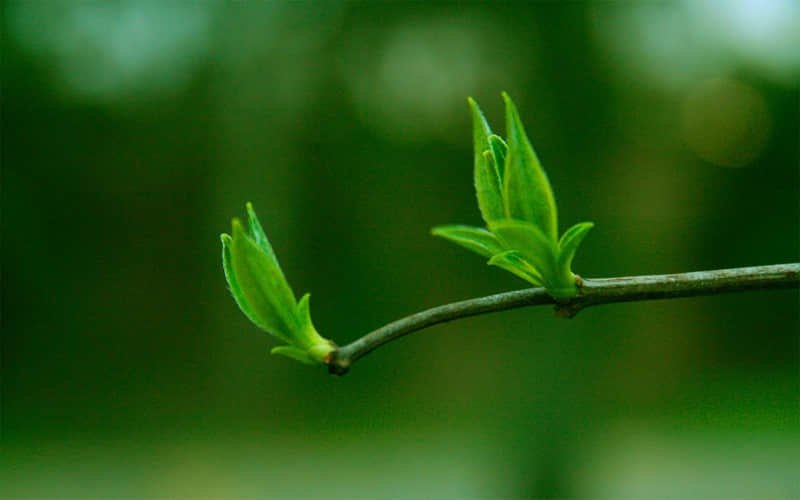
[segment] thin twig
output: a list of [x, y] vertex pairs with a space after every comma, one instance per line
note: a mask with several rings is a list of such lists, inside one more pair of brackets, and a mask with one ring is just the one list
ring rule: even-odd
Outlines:
[[413, 332], [433, 325], [465, 317], [529, 306], [555, 304], [557, 315], [565, 317], [572, 317], [584, 308], [602, 304], [718, 294], [742, 291], [768, 289], [800, 289], [800, 263], [785, 264], [665, 275], [640, 276], [586, 280], [578, 278], [579, 292], [575, 298], [556, 301], [542, 288], [525, 289], [457, 302], [432, 308], [395, 321], [369, 333], [353, 342], [334, 351], [328, 364], [330, 373], [344, 375], [355, 361], [386, 343]]

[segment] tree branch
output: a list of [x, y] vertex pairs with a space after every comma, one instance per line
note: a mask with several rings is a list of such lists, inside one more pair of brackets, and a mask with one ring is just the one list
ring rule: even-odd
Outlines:
[[550, 304], [556, 304], [556, 314], [563, 317], [572, 317], [584, 308], [602, 304], [718, 294], [752, 290], [773, 289], [800, 289], [800, 263], [785, 264], [663, 275], [641, 276], [586, 280], [577, 277], [579, 292], [575, 298], [558, 301], [549, 296], [543, 287], [509, 292], [447, 304], [429, 309], [395, 321], [369, 333], [349, 344], [339, 348], [332, 353], [328, 364], [330, 374], [342, 375], [347, 373], [352, 363], [384, 344], [415, 331], [437, 324], [461, 318], [522, 307]]

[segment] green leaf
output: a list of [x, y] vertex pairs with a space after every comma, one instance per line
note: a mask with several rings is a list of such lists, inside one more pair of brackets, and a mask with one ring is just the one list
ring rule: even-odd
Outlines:
[[519, 252], [522, 257], [542, 277], [543, 285], [548, 288], [553, 286], [556, 275], [556, 246], [537, 226], [527, 222], [506, 219], [506, 220], [496, 222], [490, 225], [490, 229], [505, 248]]
[[246, 234], [242, 224], [237, 218], [232, 221], [233, 235], [230, 246], [231, 268], [235, 276], [243, 298], [252, 313], [259, 321], [255, 322], [277, 337], [291, 344], [292, 332], [296, 332], [300, 325], [296, 317], [296, 300], [276, 261], [267, 254], [262, 247]]
[[434, 235], [442, 237], [483, 256], [488, 258], [503, 251], [504, 249], [492, 233], [482, 228], [460, 225], [448, 225], [433, 228], [430, 232]]
[[545, 286], [544, 281], [540, 273], [525, 260], [517, 250], [509, 250], [493, 256], [488, 262], [489, 265], [493, 265], [501, 268], [537, 286], [541, 287]]
[[571, 264], [577, 249], [589, 231], [594, 227], [594, 223], [590, 222], [582, 222], [573, 226], [564, 233], [559, 241], [559, 251], [558, 264], [561, 269], [571, 273]]
[[251, 235], [247, 233], [239, 219], [232, 219], [233, 235], [221, 234], [223, 249], [223, 269], [232, 293], [239, 307], [252, 322], [289, 345], [277, 347], [271, 351], [308, 364], [329, 364], [331, 352], [337, 348], [332, 342], [320, 336], [313, 324], [310, 313], [310, 294], [305, 294], [298, 303], [281, 270], [276, 257], [250, 203], [247, 206]]
[[271, 349], [270, 354], [279, 354], [301, 362], [307, 364], [315, 364], [318, 362], [311, 358], [311, 357], [307, 351], [291, 346], [279, 346]]
[[315, 343], [318, 336], [311, 335], [307, 332], [316, 332], [311, 319], [310, 312], [310, 293], [306, 293], [301, 298], [297, 305], [297, 317], [300, 323], [300, 330], [305, 334], [303, 339], [295, 339], [301, 341], [296, 343], [309, 347]]
[[297, 317], [300, 323], [299, 335], [296, 336], [295, 343], [308, 349], [317, 344], [326, 342], [326, 340], [319, 335], [316, 330], [311, 319], [310, 310], [310, 294], [306, 292], [297, 305]]
[[252, 203], [248, 202], [246, 204], [246, 208], [248, 215], [249, 226], [251, 235], [255, 242], [259, 245], [275, 264], [280, 269], [276, 256], [262, 227], [253, 208]]
[[497, 135], [493, 134], [489, 136], [489, 141], [496, 164], [496, 168], [500, 179], [500, 184], [502, 187], [505, 168], [505, 160], [507, 153], [507, 145], [503, 139]]
[[223, 233], [221, 236], [223, 250], [222, 257], [224, 274], [230, 290], [238, 306], [248, 319], [262, 329], [266, 330], [267, 328], [252, 311], [248, 305], [245, 299], [232, 268], [231, 257], [231, 236]]
[[473, 137], [474, 155], [476, 162], [479, 156], [486, 150], [490, 148], [489, 139], [488, 139], [492, 132], [480, 108], [474, 99], [470, 97], [468, 101], [472, 114], [473, 124]]
[[[491, 131], [480, 109], [475, 101], [469, 97], [468, 101], [472, 111], [473, 123], [474, 158], [474, 182], [479, 208], [485, 221], [503, 218], [505, 212], [500, 179], [496, 165], [496, 160], [493, 155], [489, 139]], [[493, 156], [487, 159], [487, 153]]]
[[322, 337], [317, 331], [313, 324], [310, 313], [310, 294], [306, 293], [300, 300], [297, 306], [297, 316], [301, 325], [295, 338], [295, 344], [303, 347], [312, 361], [319, 363], [328, 363], [327, 357], [337, 347], [330, 341]]
[[513, 219], [529, 222], [539, 227], [543, 233], [555, 243], [558, 238], [556, 205], [549, 182], [529, 141], [514, 104], [507, 94], [503, 93], [506, 106], [506, 120], [508, 147], [507, 155], [505, 160], [504, 189], [503, 197], [505, 202], [506, 215]]

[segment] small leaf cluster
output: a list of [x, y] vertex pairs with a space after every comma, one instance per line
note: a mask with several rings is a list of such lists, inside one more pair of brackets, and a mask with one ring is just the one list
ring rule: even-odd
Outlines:
[[270, 353], [283, 355], [308, 364], [327, 363], [330, 353], [336, 349], [333, 343], [319, 335], [311, 320], [309, 306], [310, 294], [305, 294], [298, 302], [284, 276], [273, 250], [251, 205], [247, 203], [249, 235], [238, 218], [232, 220], [232, 235], [222, 234], [222, 256], [224, 273], [231, 292], [240, 309], [250, 321], [286, 344], [272, 349]]
[[487, 227], [483, 228], [460, 225], [439, 226], [432, 229], [433, 234], [449, 240], [489, 259], [488, 263], [499, 267], [537, 286], [544, 287], [553, 298], [569, 298], [577, 295], [577, 288], [571, 266], [576, 250], [594, 223], [584, 222], [574, 225], [558, 238], [557, 208], [549, 181], [525, 132], [516, 107], [508, 95], [504, 93], [507, 138], [505, 140], [492, 132], [477, 103], [472, 98], [468, 100], [472, 112], [474, 151], [474, 181], [479, 208]]

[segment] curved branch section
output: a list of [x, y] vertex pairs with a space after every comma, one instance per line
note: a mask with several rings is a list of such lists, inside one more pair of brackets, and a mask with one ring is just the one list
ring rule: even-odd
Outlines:
[[575, 298], [556, 301], [542, 288], [525, 289], [457, 302], [429, 309], [398, 320], [384, 326], [331, 353], [329, 364], [330, 374], [345, 375], [353, 362], [386, 343], [423, 328], [461, 318], [522, 307], [550, 304], [556, 304], [557, 315], [571, 317], [584, 308], [602, 304], [719, 294], [743, 291], [769, 289], [800, 289], [800, 263], [785, 264], [663, 275], [641, 276], [586, 280], [578, 279], [579, 293]]
[[535, 288], [504, 293], [447, 304], [423, 311], [397, 320], [367, 334], [348, 345], [339, 348], [332, 353], [329, 369], [330, 373], [341, 375], [347, 372], [352, 363], [380, 346], [395, 339], [421, 329], [437, 324], [461, 318], [534, 305], [552, 304], [553, 300], [546, 292], [544, 288]]

